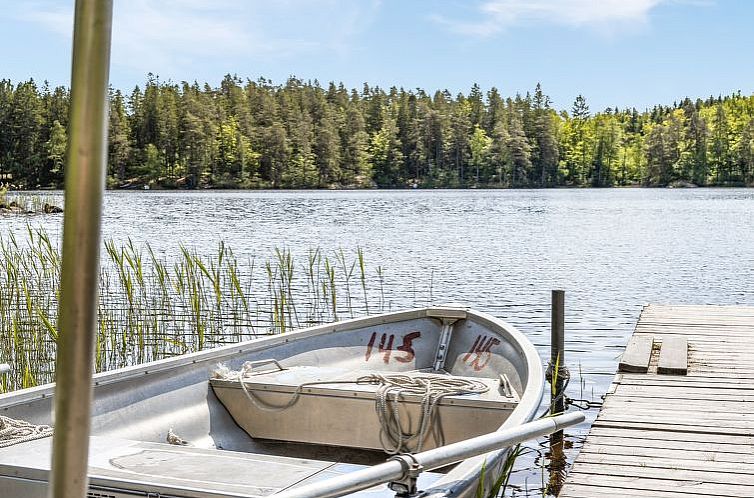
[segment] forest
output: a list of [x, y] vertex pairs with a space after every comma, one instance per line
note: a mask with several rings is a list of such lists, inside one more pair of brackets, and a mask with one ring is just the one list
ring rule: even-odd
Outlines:
[[[217, 88], [206, 84], [164, 82], [150, 73], [145, 82], [128, 93], [115, 89], [110, 90], [108, 188], [449, 188], [498, 187], [505, 188], [645, 186], [754, 186], [754, 97], [738, 94], [693, 100], [686, 98], [669, 106], [659, 105], [647, 110], [610, 108], [592, 113], [584, 96], [578, 96], [569, 110], [556, 110], [540, 85], [527, 94], [505, 97], [494, 87], [485, 92], [475, 83], [467, 94], [377, 87], [366, 84], [360, 89], [290, 78], [281, 86], [263, 78], [253, 81], [227, 75]], [[67, 87], [0, 80], [0, 180], [19, 189], [59, 188], [63, 185], [70, 93]]]

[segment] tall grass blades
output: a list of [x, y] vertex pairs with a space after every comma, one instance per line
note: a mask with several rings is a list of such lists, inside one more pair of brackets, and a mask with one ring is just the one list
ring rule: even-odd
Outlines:
[[[245, 340], [265, 334], [284, 333], [292, 329], [336, 320], [341, 316], [387, 311], [385, 304], [385, 275], [382, 268], [370, 271], [361, 248], [351, 255], [340, 249], [329, 254], [319, 248], [310, 250], [303, 265], [299, 265], [290, 249], [280, 248], [257, 264], [256, 257], [240, 262], [229, 247], [221, 241], [213, 255], [200, 254], [194, 249], [182, 246], [170, 257], [160, 256], [148, 245], [139, 245], [130, 240], [121, 245], [109, 239], [104, 245], [100, 278], [99, 317], [96, 344], [96, 370], [102, 371], [181, 354], [223, 344]], [[54, 380], [54, 363], [58, 333], [56, 328], [61, 257], [57, 246], [43, 230], [28, 227], [28, 235], [22, 243], [12, 235], [0, 236], [0, 362], [10, 363], [13, 371], [0, 380], [0, 392], [36, 385]], [[362, 293], [352, 294], [351, 283], [357, 268]]]
[[482, 465], [480, 476], [475, 495], [476, 498], [496, 498], [503, 497], [510, 481], [510, 477], [514, 470], [514, 466], [517, 458], [523, 454], [525, 450], [520, 445], [510, 448], [509, 452], [497, 471], [490, 475], [490, 471], [487, 467], [485, 459]]

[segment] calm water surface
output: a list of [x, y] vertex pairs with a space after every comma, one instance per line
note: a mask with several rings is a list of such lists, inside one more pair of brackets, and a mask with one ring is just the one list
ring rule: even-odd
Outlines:
[[[512, 322], [534, 342], [544, 359], [549, 353], [549, 301], [551, 288], [566, 289], [566, 357], [573, 376], [568, 396], [598, 400], [609, 385], [620, 353], [645, 303], [754, 304], [754, 191], [741, 189], [703, 189], [673, 190], [611, 189], [605, 190], [466, 191], [242, 192], [107, 192], [103, 234], [108, 238], [148, 243], [168, 257], [176, 254], [179, 242], [210, 255], [222, 239], [242, 258], [247, 255], [268, 257], [276, 247], [286, 247], [303, 256], [310, 248], [364, 250], [369, 267], [383, 267], [386, 277], [386, 295], [394, 309], [436, 303], [459, 302]], [[516, 476], [517, 495], [541, 496], [541, 472], [522, 469]], [[61, 234], [60, 217], [29, 217], [32, 226], [44, 225], [51, 234]], [[2, 218], [0, 228], [22, 234], [24, 229], [18, 219]], [[587, 412], [590, 420], [597, 414], [594, 409]]]

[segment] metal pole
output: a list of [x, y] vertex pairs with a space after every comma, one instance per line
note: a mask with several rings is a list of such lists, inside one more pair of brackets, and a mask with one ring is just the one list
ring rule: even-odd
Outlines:
[[50, 496], [54, 498], [81, 498], [87, 494], [87, 470], [91, 409], [93, 360], [97, 310], [101, 215], [107, 152], [107, 105], [112, 13], [112, 0], [77, 0], [75, 5], [69, 134], [66, 169], [65, 213], [63, 235], [61, 286], [58, 323], [59, 333], [56, 374], [54, 434]]
[[[585, 418], [582, 413], [571, 413], [564, 415], [536, 420], [507, 430], [483, 435], [416, 454], [409, 458], [421, 467], [422, 471], [428, 471], [458, 462], [468, 458], [510, 446], [545, 435], [557, 430], [582, 422]], [[295, 488], [276, 494], [274, 498], [330, 498], [342, 496], [380, 484], [403, 479], [405, 471], [404, 464], [396, 460], [389, 460], [388, 462], [350, 473]]]
[[565, 396], [561, 393], [564, 382], [564, 378], [561, 374], [564, 370], [565, 361], [564, 354], [565, 350], [564, 341], [564, 290], [552, 290], [551, 307], [551, 349], [550, 358], [551, 390], [551, 414], [563, 413], [565, 410]]
[[[564, 391], [566, 383], [567, 370], [565, 366], [564, 325], [564, 290], [553, 290], [551, 300], [551, 344], [550, 367], [551, 402], [550, 409], [551, 415], [566, 413], [565, 395]], [[549, 439], [550, 446], [549, 457], [549, 480], [547, 488], [548, 493], [557, 496], [563, 484], [565, 473], [566, 461], [564, 449], [564, 432], [560, 430], [550, 434]]]

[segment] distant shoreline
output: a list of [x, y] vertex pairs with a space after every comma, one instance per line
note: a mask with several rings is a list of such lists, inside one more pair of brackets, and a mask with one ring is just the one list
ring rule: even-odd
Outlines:
[[[475, 83], [467, 93], [428, 92], [421, 89], [388, 88], [370, 85], [350, 89], [334, 83], [325, 86], [292, 78], [281, 85], [226, 76], [219, 87], [161, 81], [151, 74], [143, 85], [126, 93], [114, 88], [110, 95], [106, 186], [117, 189], [196, 189], [284, 189], [413, 188], [577, 188], [625, 186], [754, 186], [754, 96], [739, 93], [702, 99], [683, 98], [670, 106], [657, 106], [645, 111], [611, 108], [593, 113], [584, 97], [579, 94], [570, 110], [556, 110], [540, 84], [528, 93], [505, 96], [496, 88], [483, 89]], [[14, 83], [0, 80], [0, 115], [5, 116], [0, 144], [0, 180], [17, 186], [63, 186], [67, 160], [69, 89], [40, 86], [32, 80]]]
[[[754, 189], [754, 185], [732, 185], [680, 186], [671, 185], [661, 186], [623, 185], [619, 186], [594, 187], [580, 186], [525, 187], [434, 187], [430, 188], [424, 187], [413, 188], [405, 187], [342, 188], [233, 188], [211, 187], [190, 189], [186, 188], [167, 188], [161, 187], [144, 189], [140, 188], [107, 188], [106, 192], [132, 192], [136, 193], [151, 192], [282, 192], [366, 192], [389, 191], [541, 191], [564, 190], [687, 190], [700, 189], [704, 190], [717, 189]], [[37, 188], [39, 189], [29, 189], [9, 190], [8, 194], [20, 193], [20, 194], [37, 192], [64, 193], [64, 189]]]

